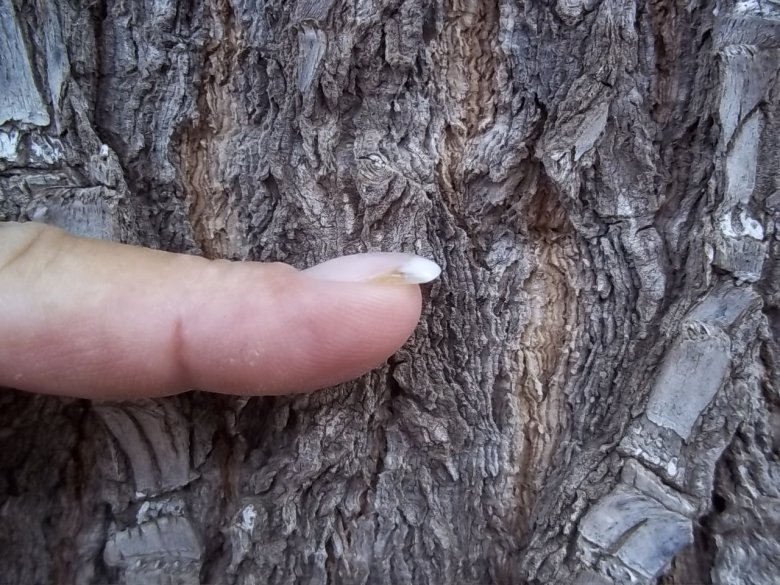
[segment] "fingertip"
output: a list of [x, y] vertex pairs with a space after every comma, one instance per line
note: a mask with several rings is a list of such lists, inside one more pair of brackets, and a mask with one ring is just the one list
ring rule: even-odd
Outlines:
[[320, 281], [298, 273], [278, 272], [272, 294], [263, 291], [243, 308], [244, 314], [238, 316], [240, 333], [234, 333], [229, 343], [231, 370], [227, 377], [237, 382], [222, 385], [216, 380], [210, 383], [208, 389], [237, 394], [276, 394], [313, 391], [353, 379], [378, 366], [402, 346], [412, 334], [420, 318], [422, 303], [420, 287], [416, 285], [401, 286]]
[[422, 308], [422, 297], [419, 285], [394, 285], [339, 283], [330, 282], [313, 284], [307, 278], [301, 280], [300, 286], [311, 291], [300, 302], [300, 307], [311, 306], [310, 310], [303, 310], [305, 325], [300, 328], [295, 343], [300, 349], [301, 364], [308, 373], [311, 381], [302, 390], [316, 389], [353, 379], [377, 367], [399, 349], [413, 333], [419, 321]]

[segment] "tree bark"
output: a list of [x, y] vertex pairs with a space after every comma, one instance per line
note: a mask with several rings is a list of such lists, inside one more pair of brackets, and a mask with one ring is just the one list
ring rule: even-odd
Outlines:
[[126, 0], [0, 0], [0, 220], [42, 220], [85, 235], [218, 258], [288, 262], [301, 268], [340, 254], [371, 250], [414, 251], [442, 264], [442, 278], [427, 289], [423, 319], [413, 339], [381, 368], [355, 382], [307, 396], [241, 399], [195, 392], [166, 399], [104, 404], [6, 392], [0, 394], [0, 572], [7, 583], [299, 583], [770, 584], [780, 575], [780, 266], [778, 250], [780, 126], [780, 5], [774, 0], [709, 1], [337, 0]]

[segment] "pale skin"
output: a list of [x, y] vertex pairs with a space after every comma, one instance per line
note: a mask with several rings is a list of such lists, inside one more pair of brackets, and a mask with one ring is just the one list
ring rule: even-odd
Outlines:
[[97, 399], [121, 399], [168, 395], [194, 389], [241, 395], [279, 394], [314, 390], [352, 379], [379, 365], [408, 339], [420, 318], [421, 298], [419, 285], [329, 281], [314, 278], [287, 265], [219, 261], [76, 237], [56, 228], [33, 223], [0, 223], [0, 386], [42, 393]]

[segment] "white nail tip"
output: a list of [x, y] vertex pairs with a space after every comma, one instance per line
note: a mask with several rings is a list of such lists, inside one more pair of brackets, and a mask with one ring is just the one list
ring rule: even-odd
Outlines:
[[365, 253], [345, 256], [333, 259], [317, 265], [303, 271], [309, 276], [325, 280], [347, 282], [370, 282], [388, 284], [420, 284], [430, 282], [440, 275], [441, 269], [435, 262], [412, 254], [402, 253]]
[[399, 274], [403, 276], [404, 281], [410, 284], [420, 284], [429, 282], [436, 279], [441, 274], [441, 268], [433, 261], [417, 256], [410, 256], [397, 270]]

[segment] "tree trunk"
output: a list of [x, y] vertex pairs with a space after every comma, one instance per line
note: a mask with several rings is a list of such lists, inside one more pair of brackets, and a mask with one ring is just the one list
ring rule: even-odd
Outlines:
[[195, 392], [166, 399], [104, 404], [7, 392], [0, 394], [0, 571], [4, 583], [307, 583], [770, 584], [780, 575], [780, 240], [777, 229], [780, 212], [780, 6], [776, 0], [701, 1], [533, 0], [267, 0], [0, 1], [0, 219], [47, 221], [77, 233], [215, 258], [288, 262], [301, 268], [340, 254], [370, 250], [411, 251], [433, 258], [445, 268], [440, 280], [427, 289], [423, 319], [413, 339], [381, 368], [357, 381], [307, 396], [241, 399]]

